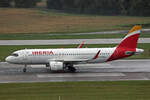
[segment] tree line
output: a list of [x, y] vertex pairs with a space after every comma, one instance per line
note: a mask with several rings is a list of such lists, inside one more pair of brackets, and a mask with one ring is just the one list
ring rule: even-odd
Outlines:
[[[47, 0], [47, 8], [50, 9], [54, 9], [63, 11], [67, 12], [78, 13], [97, 14], [102, 15], [122, 15], [145, 16], [150, 16], [150, 0]], [[35, 7], [37, 2], [39, 2], [42, 0], [0, 0], [0, 7], [10, 7], [11, 2], [14, 2], [15, 6], [15, 7], [22, 8], [22, 7], [25, 8]]]
[[47, 7], [50, 9], [64, 10], [65, 11], [81, 13], [95, 14], [108, 15], [126, 15], [143, 16], [150, 16], [150, 0], [47, 0]]
[[40, 2], [42, 0], [0, 0], [0, 7], [10, 7], [12, 2], [16, 5], [13, 5], [18, 8], [28, 8], [35, 7], [37, 2]]

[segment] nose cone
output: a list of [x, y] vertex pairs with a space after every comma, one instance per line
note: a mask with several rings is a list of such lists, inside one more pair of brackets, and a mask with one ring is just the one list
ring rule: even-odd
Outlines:
[[9, 63], [13, 62], [12, 61], [10, 56], [9, 56], [7, 57], [6, 57], [5, 61]]

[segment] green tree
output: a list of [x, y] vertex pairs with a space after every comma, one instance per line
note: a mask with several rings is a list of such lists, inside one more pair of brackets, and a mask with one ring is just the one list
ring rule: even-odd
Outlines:
[[129, 14], [130, 15], [136, 16], [134, 15], [141, 16], [149, 16], [150, 14], [150, 0], [132, 0], [130, 1], [131, 5], [128, 10]]
[[119, 15], [117, 14], [126, 15], [131, 15], [146, 16], [150, 15], [150, 0], [47, 0], [47, 7], [50, 9], [55, 9], [59, 10], [75, 12], [82, 13], [96, 14], [109, 15]]
[[10, 0], [0, 0], [0, 7], [10, 7]]
[[34, 0], [14, 0], [15, 4], [15, 7], [22, 8], [28, 8], [35, 7], [36, 6], [36, 2], [38, 1]]
[[47, 8], [51, 9], [62, 10], [62, 4], [63, 6], [62, 1], [63, 0], [47, 0]]

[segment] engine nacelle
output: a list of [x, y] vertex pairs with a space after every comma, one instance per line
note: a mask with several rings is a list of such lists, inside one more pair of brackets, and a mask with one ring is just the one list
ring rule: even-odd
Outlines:
[[49, 61], [50, 69], [50, 70], [55, 71], [57, 71], [64, 70], [64, 66], [63, 62], [61, 62], [51, 61], [50, 63]]

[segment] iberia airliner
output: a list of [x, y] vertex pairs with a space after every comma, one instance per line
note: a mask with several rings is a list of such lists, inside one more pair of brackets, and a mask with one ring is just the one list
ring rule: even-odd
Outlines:
[[101, 63], [115, 60], [127, 57], [144, 52], [144, 50], [142, 49], [138, 49], [137, 46], [138, 39], [141, 32], [141, 26], [139, 25], [137, 25], [132, 28], [121, 42], [116, 47], [110, 48], [73, 48], [55, 49], [29, 49], [19, 50], [14, 52], [9, 56], [6, 58], [6, 62], [16, 64], [21, 64], [25, 65], [23, 71], [26, 72], [26, 69], [27, 65], [34, 64], [43, 64], [47, 67], [52, 71], [68, 71], [75, 72], [76, 70], [76, 68], [72, 66], [75, 64], [96, 63]]

